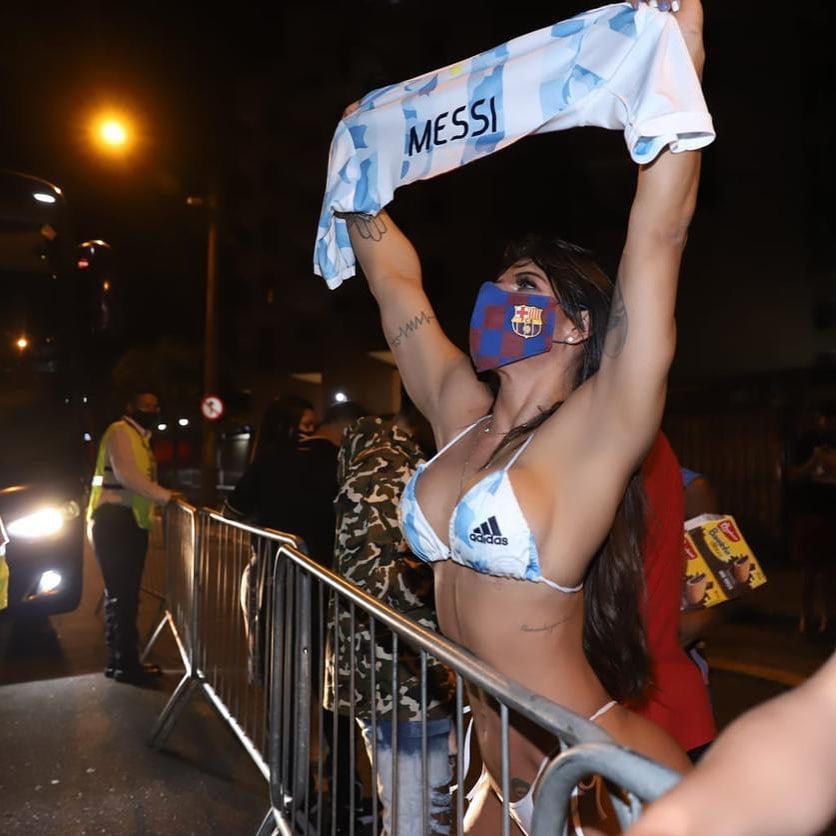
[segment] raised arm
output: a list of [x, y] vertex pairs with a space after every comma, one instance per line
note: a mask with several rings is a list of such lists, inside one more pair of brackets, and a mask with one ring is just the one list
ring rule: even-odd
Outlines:
[[[695, 208], [700, 168], [700, 153], [694, 150], [673, 154], [666, 150], [652, 164], [640, 167], [635, 195], [629, 218], [627, 237], [618, 272], [603, 360], [599, 371], [590, 384], [595, 422], [590, 427], [598, 439], [609, 438], [625, 458], [625, 468], [632, 469], [651, 444], [660, 423], [665, 398], [667, 377], [675, 349], [675, 326], [674, 313], [679, 271], [689, 225]], [[704, 59], [702, 39], [702, 9], [699, 0], [682, 0], [681, 9], [676, 15], [697, 72], [701, 76]]]
[[442, 437], [457, 427], [485, 412], [492, 401], [487, 388], [478, 381], [468, 357], [449, 340], [440, 327], [422, 285], [421, 266], [414, 247], [386, 212], [374, 216], [356, 214], [346, 215], [352, 246], [380, 309], [383, 329], [409, 396]]

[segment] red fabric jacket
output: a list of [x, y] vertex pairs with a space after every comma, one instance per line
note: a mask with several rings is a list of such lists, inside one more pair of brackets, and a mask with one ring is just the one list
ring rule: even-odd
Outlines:
[[683, 533], [684, 521], [684, 494], [679, 463], [666, 437], [660, 432], [642, 468], [648, 510], [645, 544], [645, 579], [646, 589], [645, 624], [652, 665], [652, 683], [644, 702], [630, 707], [667, 730], [686, 751], [707, 744], [716, 737], [716, 729], [708, 694], [700, 672], [679, 644], [679, 628], [682, 580], [684, 568]]

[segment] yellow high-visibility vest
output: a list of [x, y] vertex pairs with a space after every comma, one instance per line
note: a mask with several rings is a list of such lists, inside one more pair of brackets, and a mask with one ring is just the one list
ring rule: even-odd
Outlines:
[[107, 446], [110, 435], [118, 427], [125, 427], [128, 431], [137, 467], [147, 475], [152, 481], [156, 481], [156, 463], [148, 439], [127, 421], [121, 420], [109, 425], [100, 442], [87, 512], [88, 522], [97, 508], [103, 490], [118, 491], [131, 496], [131, 505], [138, 527], [150, 530], [154, 504], [152, 500], [132, 492], [117, 482], [115, 475], [108, 463]]
[[8, 542], [8, 537], [5, 530], [2, 519], [0, 517], [0, 611], [8, 607], [8, 592], [9, 574], [8, 565], [5, 559], [5, 547]]

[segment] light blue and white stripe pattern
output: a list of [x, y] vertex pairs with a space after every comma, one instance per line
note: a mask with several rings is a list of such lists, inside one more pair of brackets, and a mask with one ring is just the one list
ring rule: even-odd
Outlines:
[[377, 213], [390, 202], [396, 189], [417, 180], [433, 177], [504, 148], [524, 136], [588, 125], [623, 130], [631, 157], [637, 164], [652, 161], [667, 145], [675, 152], [703, 147], [714, 140], [714, 130], [691, 59], [674, 16], [643, 4], [635, 11], [627, 2], [596, 9], [521, 37], [462, 62], [367, 94], [356, 111], [338, 124], [331, 146], [326, 189], [315, 246], [314, 269], [333, 289], [355, 273], [355, 259], [344, 220], [335, 217], [334, 212]]

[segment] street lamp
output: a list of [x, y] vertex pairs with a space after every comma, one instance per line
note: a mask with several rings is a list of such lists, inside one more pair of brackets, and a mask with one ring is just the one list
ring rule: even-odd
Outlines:
[[[206, 214], [207, 231], [206, 285], [204, 345], [204, 366], [203, 385], [204, 395], [216, 392], [218, 387], [218, 327], [217, 323], [218, 271], [218, 204], [217, 191], [212, 185], [204, 196], [188, 196], [185, 201], [189, 206], [203, 208]], [[128, 150], [133, 143], [135, 133], [127, 120], [112, 114], [106, 114], [93, 121], [93, 137], [98, 148], [117, 154]], [[217, 481], [217, 456], [218, 430], [215, 421], [204, 418], [201, 457], [201, 504], [209, 504], [214, 500]]]
[[92, 122], [92, 134], [96, 145], [102, 150], [112, 153], [120, 153], [126, 150], [131, 138], [131, 131], [128, 122], [122, 117], [112, 114], [98, 115]]

